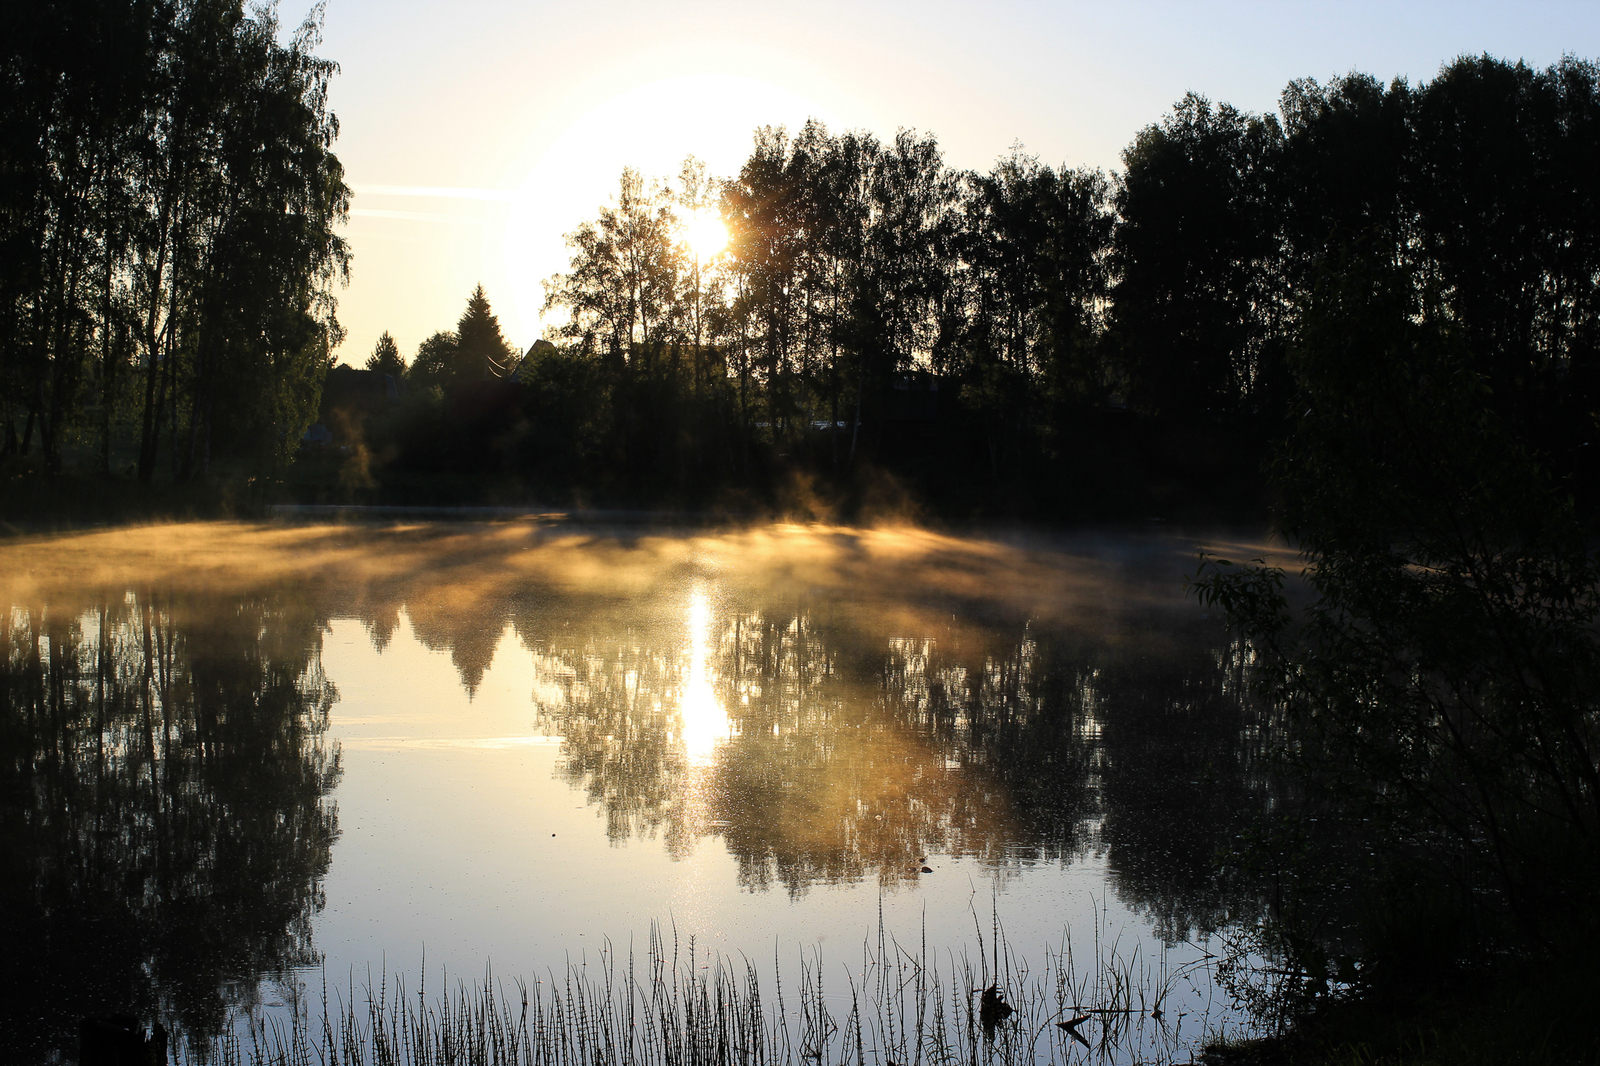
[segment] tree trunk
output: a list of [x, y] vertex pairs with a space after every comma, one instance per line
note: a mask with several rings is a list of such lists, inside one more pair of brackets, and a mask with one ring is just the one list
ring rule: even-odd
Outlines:
[[141, 428], [140, 449], [138, 464], [138, 480], [143, 484], [149, 484], [153, 477], [156, 459], [156, 450], [159, 434], [157, 391], [160, 365], [157, 355], [156, 343], [152, 337], [147, 341], [146, 350], [145, 397]]
[[858, 358], [859, 370], [854, 422], [852, 428], [850, 447], [847, 462], [847, 469], [853, 469], [861, 421], [863, 396], [865, 391], [866, 369], [866, 355], [863, 351]]
[[[159, 405], [157, 401], [159, 335], [156, 328], [160, 304], [158, 297], [161, 279], [165, 273], [169, 252], [174, 195], [172, 191], [173, 175], [170, 169], [163, 190], [161, 212], [156, 238], [157, 242], [155, 266], [148, 279], [150, 302], [144, 328], [144, 337], [147, 359], [145, 401], [142, 419], [138, 476], [141, 483], [149, 484], [153, 478], [159, 439]], [[168, 331], [173, 323], [177, 297], [176, 255], [174, 250], [173, 258], [174, 266], [169, 298]]]
[[840, 390], [837, 375], [834, 375], [833, 387], [830, 391], [830, 425], [831, 465], [836, 472], [839, 466], [838, 421]]
[[169, 430], [169, 459], [171, 475], [175, 481], [178, 475], [178, 465], [180, 454], [178, 446], [178, 414], [176, 352], [169, 346], [166, 359], [167, 367], [163, 397], [163, 402], [167, 407], [167, 418]]
[[[144, 413], [139, 476], [141, 483], [150, 484], [156, 468], [162, 419], [175, 361], [178, 293], [177, 274], [177, 257], [174, 251], [172, 280], [169, 286], [168, 311], [165, 327], [159, 334], [154, 330], [158, 304], [153, 300], [147, 319], [147, 356], [146, 400]], [[152, 292], [160, 279], [166, 257], [166, 248], [163, 242], [152, 284]]]
[[111, 472], [111, 460], [112, 409], [114, 400], [114, 365], [111, 338], [112, 325], [111, 300], [112, 285], [111, 236], [108, 225], [106, 237], [106, 257], [101, 330], [102, 334], [102, 408], [101, 431], [101, 464], [102, 474], [109, 476]]

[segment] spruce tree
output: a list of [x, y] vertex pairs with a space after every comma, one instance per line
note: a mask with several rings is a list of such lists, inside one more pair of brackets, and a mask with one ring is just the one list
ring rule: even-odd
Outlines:
[[385, 331], [376, 343], [373, 353], [366, 361], [365, 369], [393, 375], [397, 381], [403, 377], [407, 369], [407, 365], [400, 353], [396, 341], [389, 332]]
[[454, 379], [456, 383], [489, 380], [506, 376], [514, 369], [516, 362], [515, 354], [502, 335], [497, 318], [493, 313], [481, 283], [469, 298], [466, 311], [458, 322]]

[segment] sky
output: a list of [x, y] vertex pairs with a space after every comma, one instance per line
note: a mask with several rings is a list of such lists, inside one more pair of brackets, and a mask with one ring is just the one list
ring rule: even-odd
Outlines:
[[[1543, 68], [1566, 54], [1600, 59], [1600, 2], [1187, 3], [860, 1], [852, 3], [685, 0], [326, 0], [321, 54], [341, 65], [330, 98], [342, 130], [335, 147], [354, 193], [346, 235], [354, 255], [351, 284], [339, 293], [339, 318], [348, 334], [336, 357], [360, 366], [387, 329], [409, 361], [426, 335], [454, 327], [474, 286], [482, 283], [510, 343], [526, 348], [561, 311], [541, 320], [545, 280], [569, 265], [564, 235], [597, 215], [628, 165], [650, 178], [671, 179], [691, 153], [716, 176], [735, 176], [759, 125], [797, 127], [814, 116], [836, 131], [863, 128], [885, 139], [904, 127], [937, 136], [949, 166], [986, 170], [1016, 145], [1048, 164], [1118, 170], [1122, 148], [1190, 90], [1253, 112], [1272, 111], [1289, 80], [1357, 71], [1424, 82], [1457, 55], [1486, 53]], [[287, 28], [306, 13], [303, 0], [281, 0], [280, 17]]]

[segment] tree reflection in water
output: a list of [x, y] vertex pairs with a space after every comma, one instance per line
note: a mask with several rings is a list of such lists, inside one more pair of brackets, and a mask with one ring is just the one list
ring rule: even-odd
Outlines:
[[259, 976], [317, 962], [310, 931], [338, 822], [329, 795], [339, 775], [339, 752], [324, 739], [335, 691], [322, 675], [313, 649], [322, 620], [285, 591], [215, 602], [137, 590], [84, 599], [81, 591], [18, 604], [0, 615], [0, 739], [4, 751], [0, 862], [0, 938], [9, 953], [0, 990], [0, 1024], [19, 1062], [70, 1046], [80, 1018], [132, 1010], [148, 1018], [160, 1014], [192, 1035], [217, 1033], [233, 1008], [255, 996]]
[[[1256, 908], [1257, 892], [1219, 877], [1216, 858], [1267, 800], [1263, 737], [1225, 633], [1176, 601], [1150, 609], [1135, 577], [1131, 587], [1105, 587], [1106, 600], [1089, 619], [1043, 619], [980, 602], [954, 602], [926, 590], [897, 588], [892, 602], [840, 602], [835, 596], [730, 598], [714, 613], [703, 641], [631, 605], [627, 618], [580, 627], [552, 616], [549, 600], [517, 613], [514, 624], [562, 695], [540, 707], [547, 728], [563, 736], [565, 778], [603, 807], [612, 839], [655, 835], [680, 854], [708, 833], [720, 836], [738, 861], [741, 883], [754, 890], [780, 884], [794, 896], [816, 883], [875, 877], [886, 886], [917, 877], [929, 853], [970, 857], [1001, 873], [1022, 864], [1104, 855], [1123, 900], [1152, 916], [1168, 943], [1210, 932]], [[698, 766], [684, 713], [706, 678], [730, 735]]]
[[514, 523], [371, 528], [198, 525], [0, 544], [11, 610], [0, 618], [4, 749], [3, 932], [13, 953], [0, 1010], [40, 1036], [22, 1057], [57, 1046], [84, 1012], [158, 1009], [193, 1033], [214, 1032], [267, 974], [316, 961], [310, 930], [337, 827], [331, 796], [340, 756], [326, 736], [335, 692], [320, 670], [320, 638], [330, 618], [358, 617], [381, 649], [405, 623], [426, 647], [449, 651], [465, 689], [476, 689], [510, 629], [541, 675], [533, 699], [544, 728], [563, 736], [562, 776], [600, 808], [611, 840], [656, 837], [676, 857], [714, 836], [736, 857], [742, 886], [800, 894], [819, 882], [915, 880], [930, 855], [970, 857], [1002, 878], [1025, 865], [1097, 858], [1124, 904], [1148, 914], [1169, 944], [1258, 912], [1261, 886], [1219, 874], [1215, 856], [1278, 797], [1264, 764], [1264, 722], [1243, 694], [1239, 649], [1180, 592], [1194, 541], [1133, 534], [1022, 546], [919, 532], [771, 526], [723, 533], [631, 534]]

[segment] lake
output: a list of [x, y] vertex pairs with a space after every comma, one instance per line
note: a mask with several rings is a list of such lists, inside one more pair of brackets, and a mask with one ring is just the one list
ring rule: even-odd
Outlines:
[[[763, 981], [822, 980], [821, 1002], [840, 1012], [891, 959], [923, 958], [941, 972], [1002, 987], [1017, 1001], [1067, 960], [1101, 990], [1121, 981], [1124, 1014], [1098, 1013], [1072, 1033], [1050, 1024], [1089, 993], [1052, 977], [1025, 1019], [1038, 1026], [1032, 1057], [1186, 1061], [1205, 1037], [1249, 1026], [1217, 972], [1266, 905], [1267, 887], [1219, 859], [1274, 801], [1265, 721], [1243, 689], [1244, 652], [1182, 586], [1202, 545], [1235, 559], [1267, 552], [1255, 539], [1144, 527], [967, 537], [916, 529], [774, 525], [722, 530], [647, 530], [528, 519], [478, 524], [327, 525], [199, 523], [21, 538], [0, 544], [4, 821], [1, 923], [11, 954], [0, 1023], [6, 1061], [53, 1062], [73, 1053], [80, 1018], [132, 1011], [198, 1043], [261, 1019], [310, 1018], [401, 976], [409, 993], [480, 984], [559, 988], [569, 970], [647, 956], [652, 939], [697, 966], [750, 965]], [[859, 1047], [865, 1061], [888, 1061], [882, 1047]]]

